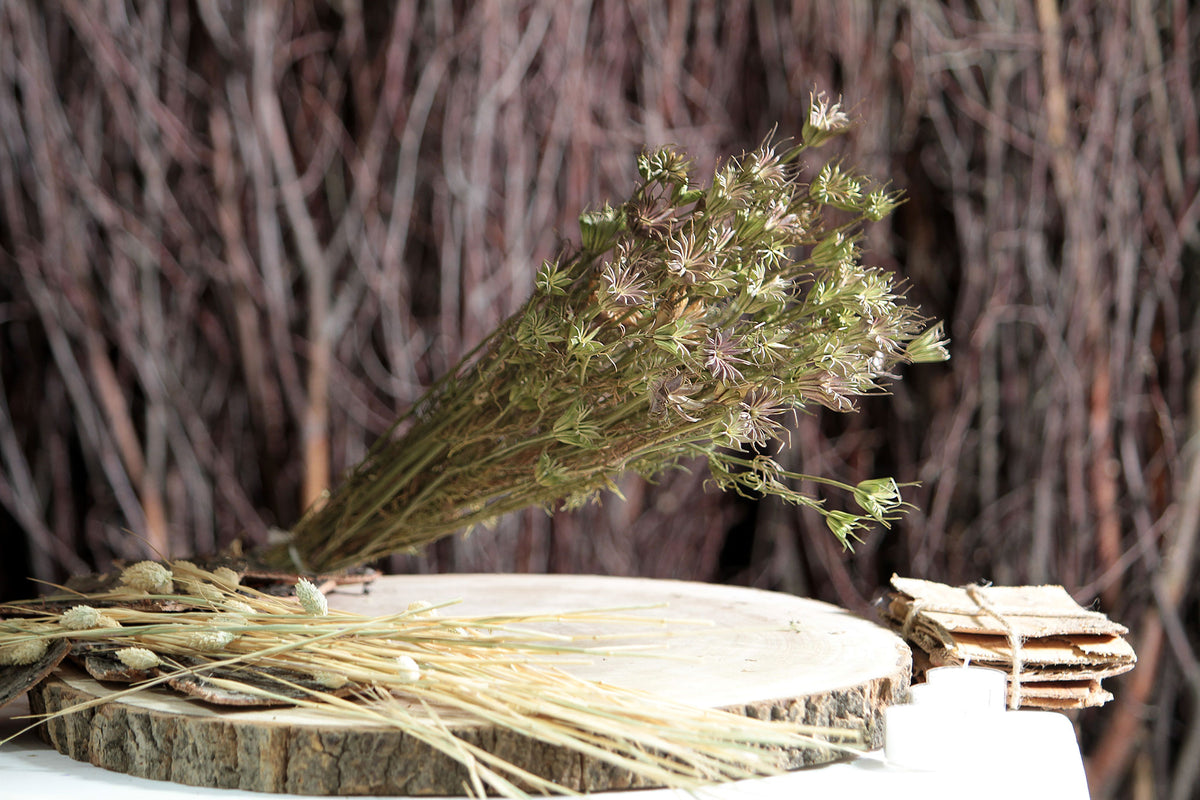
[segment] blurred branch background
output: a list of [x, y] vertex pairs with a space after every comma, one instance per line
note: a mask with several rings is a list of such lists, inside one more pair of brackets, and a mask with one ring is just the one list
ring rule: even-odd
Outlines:
[[868, 259], [903, 272], [928, 314], [947, 319], [954, 358], [947, 365], [912, 367], [892, 396], [864, 403], [859, 415], [814, 414], [797, 421], [788, 466], [849, 481], [894, 474], [918, 509], [846, 554], [814, 514], [705, 493], [701, 471], [621, 483], [625, 496], [569, 515], [530, 511], [385, 565], [394, 570], [595, 572], [728, 581], [807, 594], [865, 613], [892, 571], [944, 581], [1055, 582], [1131, 627], [1141, 664], [1115, 686], [1118, 702], [1078, 716], [1096, 797], [1194, 797], [1200, 768], [1200, 698], [1195, 541], [1200, 523], [1200, 381], [1196, 374], [1200, 199], [1200, 9], [1186, 2], [1063, 0], [808, 3], [485, 0], [476, 3], [234, 2], [215, 0], [98, 3], [7, 0], [0, 11], [0, 593], [7, 599], [36, 591], [24, 576], [51, 581], [152, 552], [181, 555], [264, 539], [270, 526], [287, 527], [435, 379], [529, 295], [536, 266], [575, 231], [579, 211], [628, 193], [638, 150], [671, 141], [693, 153], [700, 169], [757, 145], [776, 123], [781, 136], [798, 133], [811, 90], [840, 92], [862, 123], [841, 145], [848, 162], [907, 191], [910, 202], [868, 232]]

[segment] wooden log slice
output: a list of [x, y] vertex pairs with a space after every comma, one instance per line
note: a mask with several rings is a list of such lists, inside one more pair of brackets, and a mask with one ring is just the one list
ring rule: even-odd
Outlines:
[[[368, 615], [395, 613], [417, 600], [435, 603], [462, 599], [441, 614], [463, 616], [653, 606], [633, 613], [652, 619], [689, 619], [712, 625], [666, 625], [654, 651], [670, 658], [605, 656], [567, 668], [577, 676], [645, 691], [698, 706], [731, 710], [758, 718], [786, 719], [824, 726], [865, 727], [872, 747], [882, 744], [882, 711], [908, 689], [912, 656], [902, 640], [885, 629], [829, 604], [761, 590], [687, 582], [590, 576], [497, 575], [436, 575], [382, 577], [365, 593], [357, 586], [330, 595], [331, 606]], [[462, 795], [466, 772], [453, 761], [394, 729], [349, 723], [295, 708], [246, 710], [210, 707], [157, 688], [53, 720], [42, 727], [44, 738], [63, 754], [120, 772], [193, 785], [318, 795]], [[445, 717], [462, 738], [576, 791], [595, 791], [643, 786], [637, 778], [603, 763], [479, 723]], [[79, 671], [62, 669], [29, 694], [34, 712], [53, 712], [112, 691]], [[647, 627], [611, 622], [540, 626], [573, 634], [640, 634], [633, 640], [646, 645]], [[830, 755], [808, 749], [793, 754], [793, 767], [831, 759]]]

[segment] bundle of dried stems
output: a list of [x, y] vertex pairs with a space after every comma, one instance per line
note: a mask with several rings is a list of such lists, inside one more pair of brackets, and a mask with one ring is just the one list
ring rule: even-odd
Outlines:
[[[68, 595], [0, 608], [13, 617], [0, 622], [0, 666], [35, 663], [53, 642], [68, 641], [82, 659], [105, 653], [128, 668], [132, 686], [95, 701], [107, 703], [191, 675], [209, 688], [263, 703], [278, 703], [323, 711], [329, 720], [391, 726], [459, 762], [467, 771], [470, 792], [522, 797], [527, 792], [566, 792], [557, 775], [538, 775], [458, 736], [445, 717], [480, 721], [608, 764], [655, 785], [692, 788], [716, 781], [775, 774], [785, 768], [797, 749], [848, 749], [863, 743], [860, 730], [819, 728], [691, 707], [643, 693], [577, 679], [559, 667], [581, 657], [620, 657], [628, 651], [596, 644], [593, 630], [585, 647], [562, 633], [537, 632], [537, 623], [624, 622], [634, 628], [651, 623], [661, 637], [664, 623], [620, 609], [480, 617], [442, 616], [443, 607], [416, 600], [405, 610], [385, 617], [366, 617], [330, 609], [320, 590], [302, 578], [293, 598], [279, 598], [239, 585], [239, 574], [225, 568], [208, 571], [184, 560], [165, 565], [143, 561], [124, 569], [119, 587], [106, 592]], [[83, 711], [93, 703], [82, 703], [59, 714]]]
[[[817, 510], [845, 547], [867, 523], [887, 524], [903, 507], [894, 479], [868, 479], [855, 486], [787, 471], [769, 452], [787, 439], [784, 417], [815, 404], [850, 412], [857, 396], [880, 393], [902, 363], [941, 361], [948, 357], [939, 325], [927, 326], [889, 271], [863, 267], [858, 245], [860, 224], [889, 215], [899, 198], [832, 160], [804, 175], [800, 159], [850, 126], [840, 104], [814, 96], [800, 141], [791, 146], [769, 144], [717, 168], [710, 186], [695, 183], [688, 158], [669, 147], [642, 154], [637, 164], [642, 180], [626, 202], [581, 216], [582, 246], [542, 265], [534, 296], [412, 407], [331, 495], [305, 516], [268, 559], [306, 572], [352, 567], [402, 550], [415, 551], [443, 536], [533, 505], [580, 507], [628, 470], [652, 479], [687, 458], [705, 457], [715, 485], [754, 497], [772, 496]], [[838, 487], [853, 495], [860, 513], [831, 509], [793, 485], [806, 479]]]

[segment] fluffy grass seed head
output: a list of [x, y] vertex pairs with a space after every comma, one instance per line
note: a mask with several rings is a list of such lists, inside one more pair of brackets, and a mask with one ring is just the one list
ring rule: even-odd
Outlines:
[[343, 674], [329, 671], [319, 671], [313, 674], [312, 678], [325, 688], [334, 690], [342, 688], [349, 682], [347, 677]]
[[151, 650], [139, 647], [127, 647], [116, 650], [114, 654], [124, 665], [132, 669], [145, 670], [157, 667], [161, 662], [158, 656]]
[[215, 578], [222, 583], [232, 586], [239, 586], [241, 578], [239, 573], [232, 569], [227, 567], [222, 566], [216, 568], [213, 572]]
[[232, 612], [243, 614], [252, 614], [256, 613], [254, 608], [249, 604], [243, 601], [235, 599], [222, 599], [222, 606]]
[[438, 617], [437, 611], [429, 602], [421, 600], [411, 602], [408, 606], [406, 610], [411, 614], [415, 616], [430, 617]]
[[417, 662], [410, 655], [401, 655], [396, 658], [397, 667], [396, 674], [401, 681], [409, 683], [415, 683], [421, 678], [421, 670]]
[[328, 603], [326, 598], [317, 586], [305, 578], [300, 578], [295, 587], [296, 595], [305, 612], [313, 616], [324, 616], [328, 614]]
[[31, 638], [0, 645], [0, 666], [21, 666], [31, 664], [39, 660], [46, 652], [48, 648], [48, 640], [44, 638]]
[[159, 563], [148, 561], [141, 561], [126, 567], [122, 572], [120, 580], [122, 584], [132, 590], [145, 592], [151, 594], [169, 594], [173, 592], [173, 577], [172, 572]]
[[188, 594], [204, 600], [215, 602], [219, 602], [224, 600], [225, 596], [224, 592], [212, 585], [198, 580], [181, 581], [182, 590]]
[[93, 607], [85, 605], [78, 605], [69, 609], [59, 617], [58, 624], [68, 630], [79, 631], [97, 628], [112, 628], [119, 627], [120, 623], [112, 617], [104, 614], [99, 610]]
[[237, 638], [236, 634], [228, 631], [214, 630], [199, 630], [188, 632], [184, 638], [184, 643], [190, 649], [203, 653], [218, 652], [223, 650]]

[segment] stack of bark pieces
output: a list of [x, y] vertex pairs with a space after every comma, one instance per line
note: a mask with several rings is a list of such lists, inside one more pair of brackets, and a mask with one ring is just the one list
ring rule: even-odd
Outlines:
[[1137, 656], [1123, 637], [1128, 630], [1101, 613], [1080, 607], [1061, 586], [981, 586], [953, 587], [929, 581], [892, 576], [893, 591], [884, 597], [881, 616], [909, 642], [914, 651], [914, 682], [930, 667], [967, 664], [1004, 670], [1009, 680], [1009, 701], [1026, 708], [1067, 709], [1102, 705], [1113, 698], [1101, 685], [1101, 680], [1131, 670]]

